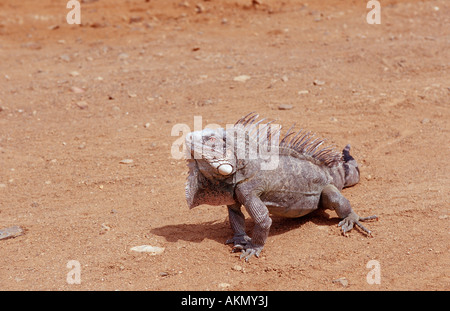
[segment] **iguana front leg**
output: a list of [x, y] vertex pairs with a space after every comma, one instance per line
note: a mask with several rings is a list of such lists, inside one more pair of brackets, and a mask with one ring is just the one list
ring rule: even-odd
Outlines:
[[226, 241], [226, 244], [234, 244], [233, 248], [233, 252], [243, 250], [246, 245], [251, 241], [250, 237], [246, 234], [245, 229], [245, 217], [241, 211], [241, 203], [234, 203], [236, 204], [226, 206], [228, 207], [229, 219], [231, 227], [234, 233], [233, 238]]
[[245, 261], [247, 261], [254, 255], [258, 257], [262, 250], [269, 233], [270, 228], [272, 221], [269, 216], [269, 212], [267, 208], [260, 198], [251, 191], [244, 191], [238, 187], [235, 192], [237, 196], [238, 201], [242, 203], [251, 217], [255, 223], [251, 240], [244, 247], [241, 254], [240, 259], [245, 258]]
[[379, 218], [376, 216], [371, 216], [362, 218], [357, 215], [352, 209], [349, 202], [340, 192], [334, 185], [327, 185], [323, 190], [321, 194], [321, 203], [322, 207], [335, 210], [338, 215], [342, 220], [339, 224], [341, 228], [344, 235], [349, 231], [356, 225], [369, 235], [371, 235], [371, 231], [364, 227], [360, 222]]

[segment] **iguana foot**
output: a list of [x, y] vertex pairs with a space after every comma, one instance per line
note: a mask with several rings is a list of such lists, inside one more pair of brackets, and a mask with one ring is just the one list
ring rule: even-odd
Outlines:
[[367, 235], [371, 236], [371, 231], [364, 227], [360, 222], [362, 222], [375, 219], [378, 220], [378, 217], [374, 215], [375, 216], [363, 217], [359, 217], [356, 213], [352, 212], [350, 214], [341, 221], [340, 221], [338, 225], [340, 226], [344, 235], [353, 228], [355, 224], [364, 231]]
[[233, 247], [232, 252], [235, 252], [242, 251], [245, 247], [246, 246], [251, 243], [251, 239], [248, 235], [244, 234], [238, 234], [233, 237], [233, 238], [226, 241], [226, 244], [230, 244], [233, 243]]
[[248, 262], [251, 257], [254, 256], [259, 257], [260, 254], [263, 248], [263, 246], [258, 246], [254, 245], [251, 243], [250, 243], [242, 250], [242, 254], [240, 255], [240, 259], [246, 258], [245, 259], [245, 261]]
[[251, 239], [248, 235], [244, 234], [238, 234], [233, 237], [233, 238], [226, 241], [226, 244], [230, 244], [232, 243], [234, 244], [232, 250], [233, 253], [238, 252], [242, 252], [241, 256], [240, 254], [240, 259], [246, 258], [244, 259], [247, 263], [251, 257], [254, 256], [259, 257], [260, 254], [263, 248], [263, 246], [258, 246], [254, 245], [251, 243]]

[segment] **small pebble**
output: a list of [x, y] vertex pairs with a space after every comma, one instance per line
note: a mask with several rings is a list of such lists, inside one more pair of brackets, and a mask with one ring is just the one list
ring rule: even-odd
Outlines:
[[134, 162], [133, 159], [124, 159], [122, 160], [118, 163], [125, 164], [130, 164]]
[[203, 5], [199, 3], [199, 4], [196, 5], [196, 13], [202, 13], [206, 10], [205, 9]]
[[317, 86], [321, 86], [325, 84], [325, 82], [320, 80], [315, 80], [314, 79], [313, 84]]
[[224, 289], [228, 288], [232, 285], [231, 284], [227, 283], [219, 283], [218, 286], [219, 288]]
[[14, 238], [23, 234], [23, 230], [21, 227], [17, 226], [12, 226], [12, 227], [0, 229], [0, 240], [4, 239], [13, 238]]
[[289, 110], [293, 109], [293, 105], [287, 104], [280, 104], [278, 107], [279, 110]]
[[331, 281], [336, 284], [340, 284], [344, 287], [347, 287], [349, 283], [348, 284], [348, 280], [344, 277]]
[[64, 61], [69, 62], [71, 60], [70, 56], [66, 54], [62, 54], [61, 56], [60, 54], [60, 59]]
[[84, 89], [74, 86], [73, 85], [70, 89], [70, 91], [77, 94], [85, 92], [84, 91]]
[[151, 255], [159, 255], [163, 253], [165, 249], [165, 248], [148, 245], [139, 245], [141, 246], [136, 246], [131, 248], [130, 250], [132, 251], [139, 252], [145, 252], [150, 254]]
[[103, 224], [102, 222], [101, 227], [99, 234], [102, 235], [106, 233], [111, 230], [111, 227], [104, 223]]
[[232, 80], [239, 82], [245, 82], [249, 80], [250, 78], [251, 80], [251, 77], [247, 75], [239, 75], [241, 76], [237, 76]]
[[78, 101], [76, 104], [77, 107], [83, 110], [88, 108], [88, 103], [85, 101]]
[[129, 97], [132, 98], [138, 97], [136, 96], [138, 95], [132, 92], [129, 91], [127, 92]]

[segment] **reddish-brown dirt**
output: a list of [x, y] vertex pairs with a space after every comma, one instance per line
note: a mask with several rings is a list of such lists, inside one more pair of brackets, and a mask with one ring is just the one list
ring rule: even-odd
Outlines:
[[[206, 1], [147, 1], [141, 0], [81, 1], [81, 25], [66, 24], [66, 1], [24, 1], [2, 0], [0, 6], [0, 229], [18, 225], [26, 231], [20, 236], [0, 241], [0, 290], [449, 290], [449, 203], [450, 79], [450, 3], [446, 1], [381, 1], [381, 25], [368, 25], [366, 1], [264, 1], [252, 7], [250, 0]], [[366, 224], [374, 232], [371, 239], [355, 228], [347, 238], [341, 235], [335, 211], [315, 212], [300, 219], [275, 219], [262, 255], [245, 264], [224, 242], [232, 236], [225, 207], [201, 206], [189, 211], [183, 194], [187, 172], [186, 161], [172, 158], [171, 147], [180, 135], [171, 131], [176, 124], [185, 124], [194, 130], [194, 116], [202, 116], [202, 127], [213, 122], [224, 127], [253, 110], [286, 126], [295, 123], [318, 134], [341, 148], [349, 142], [362, 170], [361, 183], [343, 192], [360, 216], [379, 215], [379, 221]], [[68, 261], [79, 261], [81, 284], [67, 284]], [[372, 270], [366, 266], [371, 259], [379, 262], [380, 284], [368, 284], [366, 276]], [[129, 248], [146, 244], [166, 248], [160, 256], [134, 252]], [[249, 75], [247, 82], [233, 81], [239, 75]], [[280, 110], [279, 105], [292, 105], [292, 109]], [[133, 159], [131, 164], [119, 163], [124, 159]], [[345, 278], [349, 284], [335, 280]]]

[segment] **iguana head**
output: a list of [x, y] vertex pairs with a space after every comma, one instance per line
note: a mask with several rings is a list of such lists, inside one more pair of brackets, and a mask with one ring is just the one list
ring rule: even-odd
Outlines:
[[233, 195], [233, 183], [237, 169], [235, 157], [232, 148], [227, 144], [226, 133], [225, 129], [208, 129], [192, 132], [186, 135], [186, 146], [189, 171], [186, 187], [186, 197], [188, 205], [191, 208], [202, 204], [217, 205], [227, 205], [235, 203]]
[[227, 178], [236, 172], [236, 162], [234, 154], [230, 144], [227, 144], [226, 132], [223, 128], [215, 129], [206, 128], [205, 130], [192, 132], [186, 135], [186, 148], [188, 153], [187, 158], [195, 161], [201, 173], [208, 179], [222, 180]]

